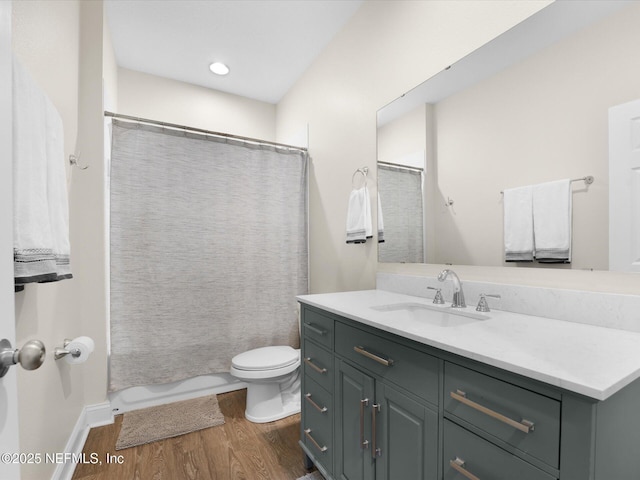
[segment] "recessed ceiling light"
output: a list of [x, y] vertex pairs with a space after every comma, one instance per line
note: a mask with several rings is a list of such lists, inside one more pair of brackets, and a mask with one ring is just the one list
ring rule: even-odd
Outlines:
[[229, 69], [228, 66], [223, 63], [219, 62], [215, 62], [211, 64], [210, 64], [209, 68], [214, 74], [221, 75], [225, 75], [229, 73]]

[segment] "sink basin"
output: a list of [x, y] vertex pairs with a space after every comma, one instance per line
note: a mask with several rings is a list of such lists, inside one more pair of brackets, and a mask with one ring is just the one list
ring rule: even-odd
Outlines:
[[374, 310], [381, 312], [387, 312], [399, 321], [404, 320], [411, 320], [423, 322], [442, 327], [450, 327], [463, 325], [489, 319], [489, 315], [469, 310], [469, 308], [462, 309], [417, 303], [410, 303], [402, 303], [383, 305], [371, 307]]

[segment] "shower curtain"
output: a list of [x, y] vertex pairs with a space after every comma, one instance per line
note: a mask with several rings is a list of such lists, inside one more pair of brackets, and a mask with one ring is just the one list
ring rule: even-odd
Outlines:
[[421, 263], [425, 262], [424, 251], [424, 220], [423, 213], [422, 172], [413, 170], [378, 164], [378, 187], [384, 214], [385, 242], [379, 244], [379, 261], [395, 263]]
[[296, 294], [308, 293], [307, 212], [307, 155], [302, 151], [255, 144], [223, 137], [208, 136], [124, 121], [113, 120], [110, 173], [110, 392], [133, 386], [166, 383], [205, 374], [229, 371], [232, 356], [249, 349], [275, 344], [299, 346]]

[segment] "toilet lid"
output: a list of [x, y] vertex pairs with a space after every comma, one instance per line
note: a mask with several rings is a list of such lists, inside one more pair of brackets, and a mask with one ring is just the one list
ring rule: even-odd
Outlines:
[[270, 370], [285, 367], [294, 363], [299, 360], [299, 350], [296, 350], [289, 346], [270, 346], [252, 350], [236, 355], [232, 360], [232, 366], [239, 370], [248, 370], [252, 371], [259, 370]]

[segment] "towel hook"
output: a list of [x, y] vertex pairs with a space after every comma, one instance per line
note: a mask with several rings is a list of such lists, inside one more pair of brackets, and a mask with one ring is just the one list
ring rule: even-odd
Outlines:
[[363, 178], [363, 186], [367, 185], [366, 184], [367, 177], [368, 171], [369, 170], [367, 166], [363, 166], [365, 167], [358, 168], [354, 173], [352, 176], [352, 188], [356, 188], [354, 184], [355, 178], [358, 173], [362, 174]]
[[77, 157], [75, 154], [71, 154], [70, 156], [69, 154], [69, 162], [71, 166], [74, 166], [82, 170], [85, 170], [89, 168], [88, 164], [83, 166], [78, 163], [79, 159], [79, 154]]

